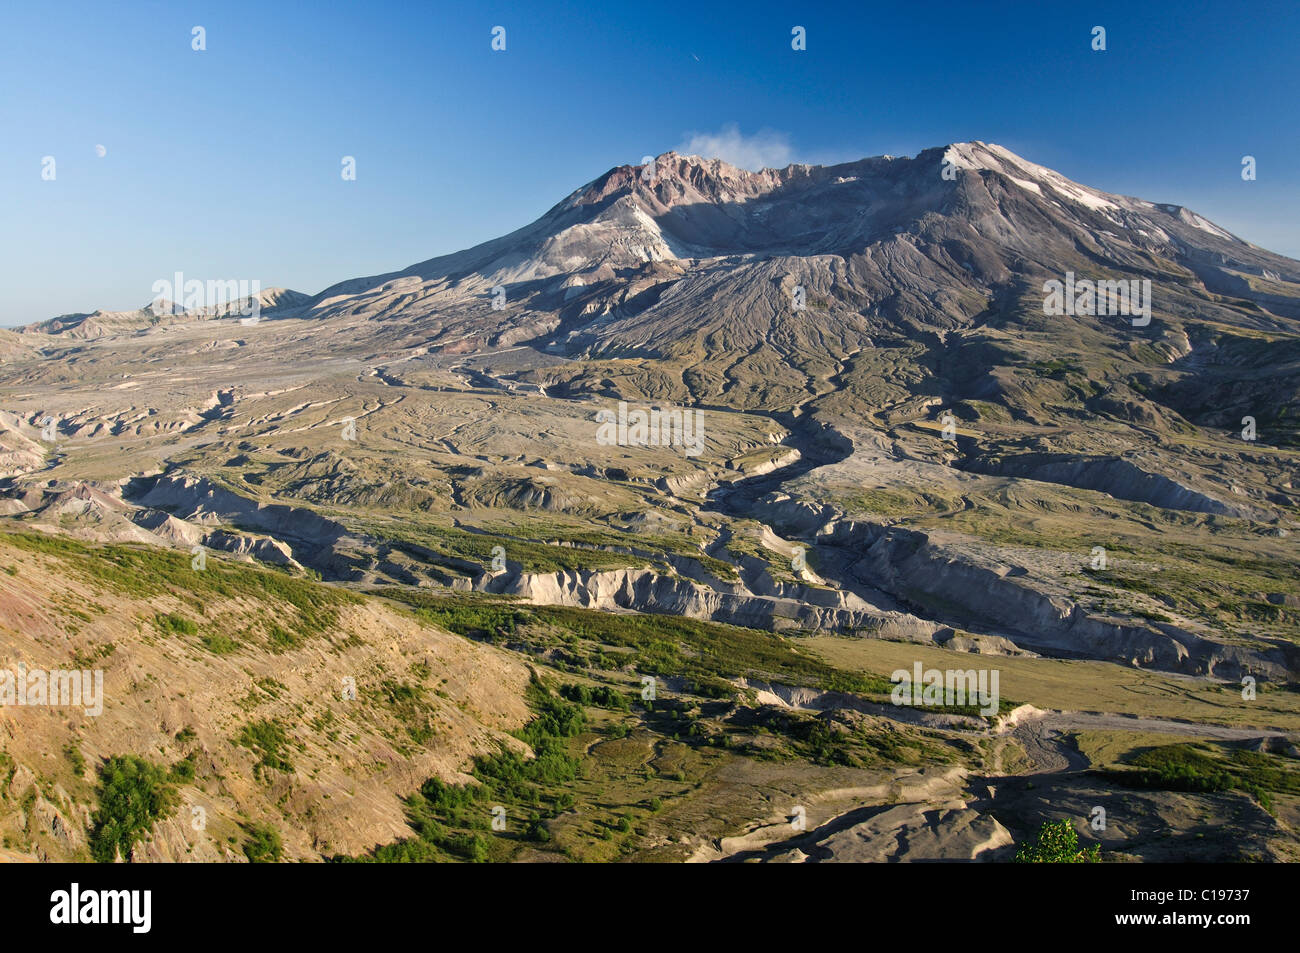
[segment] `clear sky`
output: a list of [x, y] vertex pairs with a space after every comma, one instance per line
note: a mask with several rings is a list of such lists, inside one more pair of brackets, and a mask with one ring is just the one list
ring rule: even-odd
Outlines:
[[[927, 0], [826, 4], [787, 2], [486, 3], [50, 2], [0, 5], [0, 326], [72, 312], [143, 306], [159, 278], [242, 279], [314, 293], [341, 279], [389, 271], [497, 236], [531, 221], [577, 187], [613, 166], [683, 146], [748, 163], [831, 162], [975, 139], [995, 142], [1094, 187], [1188, 206], [1256, 244], [1300, 258], [1300, 2], [945, 3]], [[1242, 181], [1242, 156], [1257, 158], [1258, 180]], [[1093, 26], [1106, 27], [1107, 51], [1091, 50]], [[807, 50], [791, 50], [791, 29], [806, 27]], [[493, 26], [506, 28], [506, 51], [491, 50]], [[343, 156], [356, 159], [356, 181], [341, 178]], [[206, 30], [206, 51], [192, 50], [192, 27]], [[45, 156], [55, 157], [55, 180], [41, 179]]]

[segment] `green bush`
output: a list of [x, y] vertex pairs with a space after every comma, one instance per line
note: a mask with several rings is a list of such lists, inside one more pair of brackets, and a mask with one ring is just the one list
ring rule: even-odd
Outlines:
[[84, 757], [80, 751], [79, 746], [74, 742], [69, 742], [63, 749], [65, 755], [72, 767], [78, 779], [84, 774], [86, 765]]
[[172, 613], [160, 614], [155, 616], [155, 623], [164, 634], [170, 634], [193, 635], [197, 634], [198, 628], [196, 623], [182, 616]]
[[1081, 863], [1098, 862], [1100, 858], [1100, 849], [1096, 844], [1080, 850], [1077, 833], [1067, 819], [1044, 823], [1034, 841], [1020, 844], [1014, 860], [1021, 863]]
[[1221, 766], [1219, 762], [1188, 744], [1176, 744], [1147, 749], [1127, 759], [1137, 770], [1111, 772], [1109, 776], [1129, 786], [1153, 789], [1208, 793], [1227, 790], [1234, 786], [1233, 776]]
[[1273, 811], [1273, 794], [1300, 794], [1300, 773], [1286, 768], [1286, 762], [1273, 755], [1236, 748], [1226, 762], [1215, 758], [1191, 744], [1172, 744], [1145, 750], [1126, 759], [1132, 768], [1102, 773], [1108, 778], [1131, 787], [1204, 793], [1237, 790], [1252, 796], [1268, 811]]
[[574, 684], [564, 684], [559, 690], [562, 697], [580, 705], [622, 711], [630, 711], [630, 704], [626, 695], [607, 686], [598, 686], [592, 687]]
[[125, 858], [138, 838], [176, 805], [176, 796], [165, 768], [133, 755], [110, 757], [99, 769], [99, 807], [93, 818], [89, 838], [92, 857], [100, 863], [113, 862], [119, 851]]
[[172, 766], [169, 776], [170, 780], [180, 783], [189, 783], [194, 781], [196, 774], [196, 764], [197, 752], [192, 752], [184, 758], [178, 761]]
[[281, 859], [283, 851], [281, 838], [277, 829], [270, 825], [252, 823], [245, 827], [249, 836], [243, 847], [244, 852], [250, 863], [274, 863]]
[[238, 643], [223, 633], [213, 633], [203, 637], [202, 641], [205, 648], [217, 655], [227, 655], [233, 653], [238, 647]]

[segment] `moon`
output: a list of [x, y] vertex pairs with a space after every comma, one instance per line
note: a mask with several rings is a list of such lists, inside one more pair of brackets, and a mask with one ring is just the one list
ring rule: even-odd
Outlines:
[[101, 144], [97, 144], [95, 147], [95, 151], [98, 157], [105, 157], [107, 151], [105, 146]]

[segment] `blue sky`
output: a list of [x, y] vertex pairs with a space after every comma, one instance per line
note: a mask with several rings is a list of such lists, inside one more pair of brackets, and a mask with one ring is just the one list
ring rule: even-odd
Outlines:
[[[1254, 243], [1300, 258], [1300, 74], [1300, 3], [1250, 3], [941, 3], [848, 4], [651, 2], [623, 3], [385, 3], [64, 3], [54, 2], [0, 8], [0, 262], [0, 326], [70, 312], [143, 306], [159, 278], [248, 279], [313, 293], [338, 280], [391, 270], [486, 240], [527, 223], [577, 187], [613, 166], [693, 143], [760, 160], [830, 162], [974, 139], [993, 141], [1096, 188], [1189, 206]], [[1258, 180], [1242, 182], [1241, 157], [1256, 156]], [[1095, 24], [1107, 28], [1107, 51], [1090, 49]], [[807, 29], [807, 51], [790, 49], [795, 24]], [[491, 29], [506, 27], [506, 51], [491, 51]], [[356, 181], [340, 177], [344, 155], [356, 157]], [[205, 27], [207, 50], [190, 49], [195, 25]], [[40, 178], [44, 156], [55, 156], [56, 180]]]

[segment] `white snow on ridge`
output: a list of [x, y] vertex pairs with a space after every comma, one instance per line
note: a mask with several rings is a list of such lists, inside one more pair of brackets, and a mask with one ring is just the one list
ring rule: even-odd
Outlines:
[[1075, 185], [1062, 177], [1058, 177], [1061, 181], [1052, 183], [1053, 189], [1067, 198], [1094, 210], [1113, 209], [1118, 207], [1116, 204], [1083, 187]]
[[[950, 145], [944, 154], [944, 160], [964, 169], [995, 171], [1019, 186], [1050, 199], [1050, 193], [1043, 192], [1043, 186], [1062, 198], [1101, 213], [1118, 225], [1126, 228], [1126, 223], [1109, 212], [1122, 210], [1145, 211], [1161, 207], [1146, 201], [1121, 197], [1117, 203], [1100, 191], [1075, 183], [1053, 170], [1028, 161], [999, 145], [975, 141]], [[1241, 241], [1201, 216], [1184, 208], [1177, 213], [1180, 220], [1204, 232], [1229, 241]], [[1148, 220], [1159, 240], [1168, 241], [1170, 237]]]
[[1235, 240], [1234, 236], [1227, 232], [1219, 228], [1212, 223], [1195, 213], [1186, 210], [1186, 215], [1185, 220], [1190, 224], [1199, 229], [1219, 237], [1230, 240]]
[[1028, 161], [1001, 146], [976, 142], [950, 144], [944, 155], [944, 160], [960, 168], [992, 171], [1002, 174], [1018, 185], [1042, 195], [1041, 186], [1045, 185], [1062, 197], [1094, 210], [1114, 209], [1120, 207], [1097, 191], [1075, 183], [1052, 170]]
[[[943, 161], [958, 168], [977, 170], [990, 168], [987, 156], [981, 156], [977, 148], [978, 143], [955, 143], [948, 146], [943, 156]], [[999, 165], [992, 171], [1005, 172]]]
[[949, 146], [943, 157], [943, 161], [961, 169], [994, 171], [1003, 175], [1019, 186], [1042, 196], [1042, 191], [1037, 183], [1015, 176], [996, 158], [983, 149], [980, 143], [956, 143]]
[[1025, 189], [1033, 192], [1042, 196], [1041, 188], [1036, 183], [1011, 176], [1007, 176], [1013, 182]]
[[1055, 171], [1028, 161], [995, 144], [990, 144], [986, 148], [998, 157], [1029, 174], [1031, 178], [1044, 182], [1059, 194], [1086, 207], [1097, 210], [1118, 208], [1116, 204], [1103, 197], [1101, 193], [1073, 182]]

